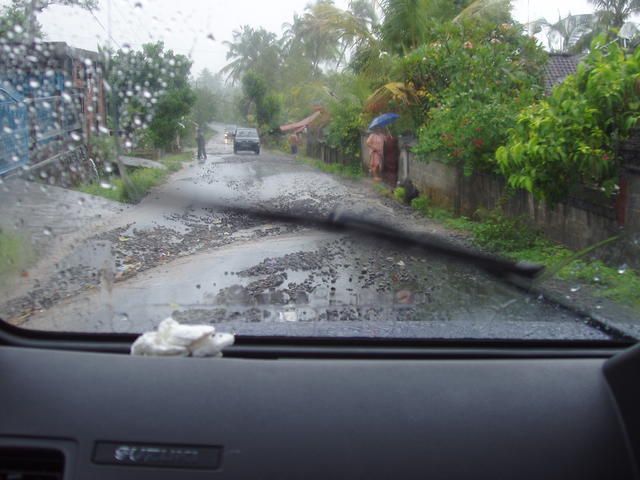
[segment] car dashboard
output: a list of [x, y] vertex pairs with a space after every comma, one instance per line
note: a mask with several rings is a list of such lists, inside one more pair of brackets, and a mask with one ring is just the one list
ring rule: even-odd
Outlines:
[[589, 344], [571, 345], [540, 343], [475, 344], [339, 341], [306, 341], [240, 338], [222, 359], [135, 357], [126, 354], [127, 336], [50, 337], [4, 326], [0, 344], [0, 478], [119, 479], [237, 479], [416, 478], [445, 479], [486, 478], [553, 479], [638, 478], [639, 347]]

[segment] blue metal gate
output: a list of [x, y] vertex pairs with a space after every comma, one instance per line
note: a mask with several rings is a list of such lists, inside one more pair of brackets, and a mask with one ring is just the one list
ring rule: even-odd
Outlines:
[[28, 110], [21, 94], [7, 86], [0, 86], [0, 175], [26, 164], [29, 160], [29, 133]]

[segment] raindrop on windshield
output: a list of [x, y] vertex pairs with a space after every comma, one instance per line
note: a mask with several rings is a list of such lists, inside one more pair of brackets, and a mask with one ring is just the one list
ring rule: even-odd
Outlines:
[[574, 286], [570, 288], [570, 292], [574, 293], [578, 292], [581, 288], [580, 286]]
[[206, 38], [211, 41], [215, 41], [215, 39], [213, 34], [209, 33]]
[[81, 136], [76, 132], [71, 132], [70, 136], [72, 139], [72, 140], [76, 141], [76, 142], [81, 140]]
[[112, 187], [111, 183], [110, 183], [107, 181], [101, 181], [100, 183], [100, 187], [106, 189], [111, 189]]
[[67, 93], [63, 92], [61, 96], [63, 100], [67, 103], [71, 103], [72, 99], [70, 95]]
[[14, 31], [18, 34], [24, 33], [22, 32], [24, 31], [23, 29], [20, 25], [16, 24], [14, 27]]
[[40, 87], [40, 83], [39, 81], [35, 79], [31, 79], [30, 81], [29, 79], [29, 86], [34, 89], [38, 88]]
[[44, 235], [48, 236], [52, 235], [52, 231], [50, 227], [45, 227], [43, 231]]
[[628, 268], [626, 264], [624, 264], [620, 266], [617, 271], [619, 275], [620, 274], [624, 274], [627, 270]]
[[134, 5], [135, 8], [141, 8], [139, 9], [143, 8], [143, 6], [142, 2], [136, 2]]

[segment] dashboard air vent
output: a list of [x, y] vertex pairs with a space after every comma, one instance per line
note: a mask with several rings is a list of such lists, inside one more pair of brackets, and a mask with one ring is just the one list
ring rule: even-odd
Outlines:
[[34, 448], [0, 447], [0, 480], [62, 480], [64, 471], [64, 456], [60, 451], [48, 449]]

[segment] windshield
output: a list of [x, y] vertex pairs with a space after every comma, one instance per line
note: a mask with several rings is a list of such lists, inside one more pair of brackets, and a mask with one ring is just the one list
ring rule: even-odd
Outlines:
[[28, 329], [92, 332], [143, 332], [170, 316], [179, 322], [211, 324], [238, 335], [399, 338], [625, 340], [640, 337], [640, 167], [638, 9], [636, 2], [445, 0], [312, 0], [215, 2], [148, 0], [69, 0], [54, 2], [0, 0], [0, 319]]
[[236, 136], [239, 137], [254, 137], [254, 138], [258, 136], [257, 132], [254, 130], [239, 130], [236, 132]]

